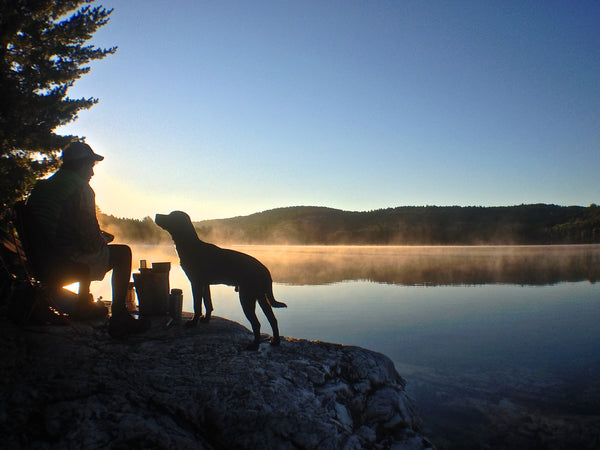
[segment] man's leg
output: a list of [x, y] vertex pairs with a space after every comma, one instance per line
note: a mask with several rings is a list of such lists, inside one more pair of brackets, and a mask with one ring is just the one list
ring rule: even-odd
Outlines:
[[109, 334], [114, 338], [124, 337], [129, 334], [143, 332], [149, 329], [151, 325], [150, 320], [142, 318], [136, 320], [129, 314], [126, 308], [126, 298], [128, 286], [131, 275], [131, 250], [129, 246], [116, 244], [114, 245], [108, 245], [109, 253], [109, 265], [112, 270], [112, 316], [109, 323]]
[[132, 256], [130, 247], [126, 245], [108, 245], [109, 253], [109, 265], [112, 270], [112, 307], [113, 315], [127, 312], [125, 303], [126, 299], [128, 286], [131, 275]]

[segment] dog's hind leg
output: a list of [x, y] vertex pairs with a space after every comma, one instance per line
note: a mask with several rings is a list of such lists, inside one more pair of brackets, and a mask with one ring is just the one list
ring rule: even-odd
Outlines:
[[273, 332], [273, 336], [270, 341], [271, 345], [280, 345], [280, 339], [278, 327], [278, 323], [270, 304], [266, 295], [261, 297], [259, 297], [258, 302], [260, 306], [268, 320], [271, 326]]
[[242, 308], [246, 318], [250, 321], [254, 337], [253, 342], [249, 344], [246, 348], [248, 350], [258, 350], [260, 341], [260, 323], [256, 315], [255, 308], [256, 301], [253, 294], [249, 294], [241, 289], [239, 295]]

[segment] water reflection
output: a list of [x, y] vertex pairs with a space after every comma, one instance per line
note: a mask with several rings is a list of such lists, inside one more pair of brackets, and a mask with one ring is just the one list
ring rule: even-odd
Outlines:
[[[234, 247], [259, 259], [270, 269], [275, 283], [282, 285], [309, 287], [336, 284], [347, 281], [363, 281], [381, 284], [405, 286], [463, 286], [499, 284], [529, 286], [586, 281], [594, 284], [600, 277], [600, 245], [548, 246], [416, 246], [412, 247], [388, 246], [260, 246], [240, 246]], [[192, 300], [188, 281], [180, 266], [174, 245], [133, 245], [134, 272], [140, 259], [150, 262], [168, 261], [172, 263], [170, 278], [172, 287], [184, 289], [184, 310], [191, 310]], [[104, 281], [93, 285], [95, 295], [110, 296], [110, 277], [105, 277]], [[228, 287], [214, 287], [229, 292]]]
[[600, 245], [584, 245], [580, 246], [470, 246], [448, 247], [372, 247], [334, 246], [246, 246], [239, 249], [256, 257], [270, 268], [275, 282], [296, 285], [318, 285], [350, 280], [362, 280], [380, 283], [404, 285], [461, 285], [494, 284], [544, 285], [567, 281], [587, 281], [594, 282], [600, 278]]

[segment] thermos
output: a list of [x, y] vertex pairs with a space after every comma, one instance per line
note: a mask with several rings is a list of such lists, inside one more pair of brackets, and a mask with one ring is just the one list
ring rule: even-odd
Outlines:
[[177, 320], [181, 320], [182, 316], [182, 309], [183, 293], [181, 289], [173, 288], [171, 291], [169, 299], [169, 314], [172, 319]]

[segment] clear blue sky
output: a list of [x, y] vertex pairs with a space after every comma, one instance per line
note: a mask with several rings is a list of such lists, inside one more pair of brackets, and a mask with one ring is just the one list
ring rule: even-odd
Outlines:
[[117, 53], [91, 65], [93, 69], [68, 92], [72, 98], [97, 97], [101, 102], [59, 132], [81, 134], [106, 160], [99, 164], [92, 182], [100, 209], [109, 214], [139, 218], [177, 209], [186, 210], [194, 220], [239, 216], [283, 206], [318, 205], [358, 211], [408, 205], [471, 205], [494, 206], [537, 202], [586, 206], [600, 201], [600, 1], [532, 1], [189, 1], [107, 0], [98, 3], [114, 10], [109, 23], [96, 33], [92, 43], [102, 47], [119, 46]]

